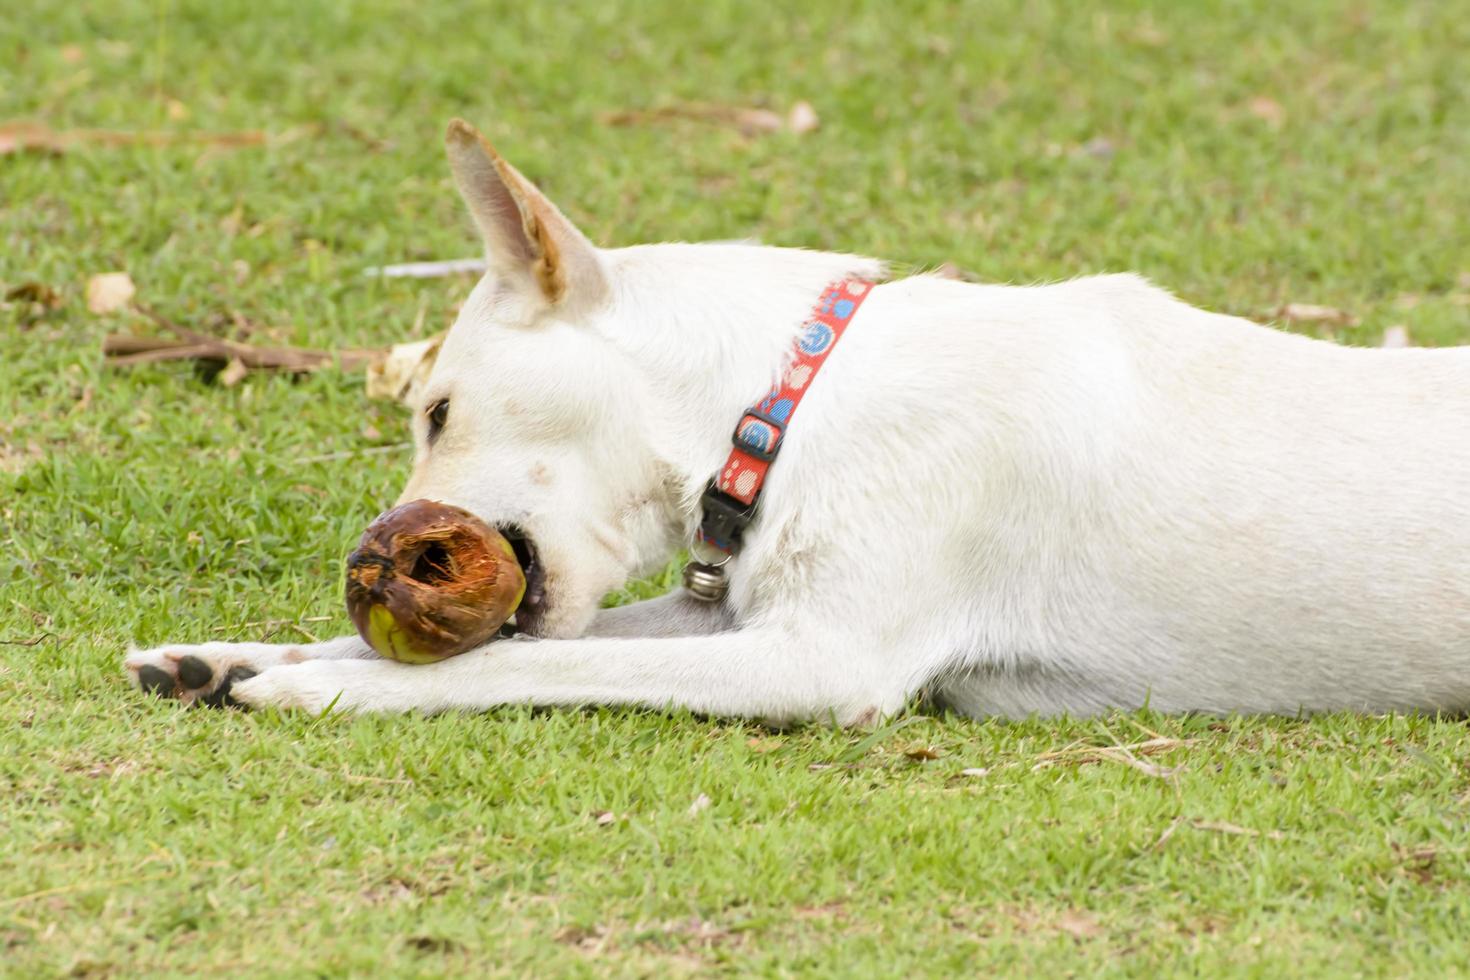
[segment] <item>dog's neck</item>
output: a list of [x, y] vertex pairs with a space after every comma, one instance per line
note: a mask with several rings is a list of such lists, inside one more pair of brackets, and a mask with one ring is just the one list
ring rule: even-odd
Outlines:
[[619, 299], [626, 328], [614, 340], [647, 375], [649, 392], [656, 407], [649, 429], [655, 451], [666, 470], [681, 534], [687, 534], [697, 519], [699, 495], [729, 453], [731, 433], [746, 407], [768, 391], [790, 358], [794, 339], [826, 286], [844, 277], [882, 278], [882, 265], [875, 260], [838, 254], [733, 244], [692, 245], [670, 244], [625, 249], [608, 253], [622, 287]]

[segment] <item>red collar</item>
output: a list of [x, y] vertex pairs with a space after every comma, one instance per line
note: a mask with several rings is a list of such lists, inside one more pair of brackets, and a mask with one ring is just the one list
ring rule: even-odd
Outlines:
[[[699, 597], [715, 599], [723, 596], [722, 565], [739, 550], [742, 532], [752, 522], [769, 468], [779, 453], [785, 432], [799, 404], [874, 284], [868, 281], [852, 279], [835, 282], [826, 289], [794, 342], [794, 358], [773, 390], [745, 411], [733, 433], [733, 449], [718, 475], [710, 483], [702, 498], [703, 515], [696, 539], [696, 559], [685, 572], [686, 585]], [[691, 581], [691, 571], [701, 569], [722, 579], [718, 595], [704, 596]], [[704, 558], [715, 558], [713, 563], [699, 560]]]

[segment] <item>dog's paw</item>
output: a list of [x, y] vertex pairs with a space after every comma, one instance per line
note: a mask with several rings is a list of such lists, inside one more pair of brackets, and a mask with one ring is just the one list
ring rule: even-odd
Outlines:
[[124, 659], [125, 672], [134, 685], [142, 691], [157, 697], [176, 698], [184, 703], [219, 707], [239, 704], [232, 696], [234, 685], [257, 675], [260, 671], [282, 661], [277, 648], [262, 644], [207, 643], [198, 645], [165, 646], [148, 650], [130, 650]]

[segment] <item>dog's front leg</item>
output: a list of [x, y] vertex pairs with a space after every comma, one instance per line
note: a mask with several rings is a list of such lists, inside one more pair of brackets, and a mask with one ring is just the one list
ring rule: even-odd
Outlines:
[[135, 686], [146, 692], [166, 697], [177, 697], [186, 703], [199, 701], [210, 704], [224, 704], [234, 684], [271, 668], [315, 660], [375, 659], [379, 656], [356, 634], [327, 641], [307, 644], [286, 644], [215, 642], [191, 645], [169, 645], [146, 650], [130, 650], [124, 658], [125, 673]]
[[727, 629], [732, 625], [729, 610], [723, 605], [696, 600], [682, 590], [676, 590], [663, 596], [599, 611], [587, 632], [593, 637], [667, 637], [707, 635]]
[[848, 637], [793, 635], [770, 629], [742, 629], [701, 637], [500, 641], [436, 665], [410, 666], [387, 661], [316, 661], [276, 667], [234, 685], [231, 697], [248, 706], [294, 708], [319, 711], [330, 705], [352, 712], [482, 710], [505, 704], [564, 705], [603, 704], [685, 709], [717, 715], [760, 718], [780, 722], [829, 719], [841, 724], [867, 724], [902, 707], [909, 693], [899, 680], [909, 672], [884, 668], [883, 651]]
[[[125, 673], [135, 686], [143, 691], [192, 703], [223, 704], [229, 696], [234, 684], [274, 667], [315, 660], [378, 659], [378, 655], [356, 634], [318, 643], [286, 644], [215, 642], [190, 645], [171, 645], [145, 650], [130, 650], [124, 660]], [[660, 597], [600, 612], [589, 631], [596, 636], [689, 636], [713, 633], [728, 626], [728, 615], [722, 607], [696, 601], [679, 591]]]

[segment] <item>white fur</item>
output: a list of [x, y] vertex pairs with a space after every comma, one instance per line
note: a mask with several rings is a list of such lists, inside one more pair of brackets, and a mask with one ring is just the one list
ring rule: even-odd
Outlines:
[[[317, 657], [314, 647], [168, 647], [129, 656], [128, 666], [170, 665], [186, 654], [263, 671], [231, 692], [245, 704], [383, 711], [489, 708], [503, 703], [673, 705], [716, 714], [868, 723], [924, 692], [970, 715], [1088, 714], [1114, 707], [1253, 712], [1470, 708], [1470, 350], [1351, 350], [1190, 307], [1131, 274], [1028, 287], [972, 285], [923, 276], [878, 285], [800, 405], [733, 573], [728, 604], [711, 609], [681, 594], [598, 613], [603, 594], [665, 563], [692, 535], [700, 489], [725, 459], [734, 422], [782, 371], [798, 328], [824, 286], [842, 275], [880, 276], [877, 262], [846, 256], [737, 245], [662, 245], [595, 251], [557, 213], [540, 210], [541, 229], [575, 273], [554, 302], [525, 270], [527, 244], [506, 250], [504, 213], [478, 214], [491, 244], [491, 270], [470, 296], [425, 386], [424, 405], [451, 398], [449, 425], [432, 449], [417, 417], [418, 459], [403, 498], [438, 498], [531, 533], [550, 572], [542, 639], [501, 641], [435, 666]], [[472, 208], [529, 206], [512, 170], [508, 189], [466, 190]], [[346, 637], [321, 653], [366, 655], [363, 644]], [[461, 183], [491, 178], [457, 161]]]

